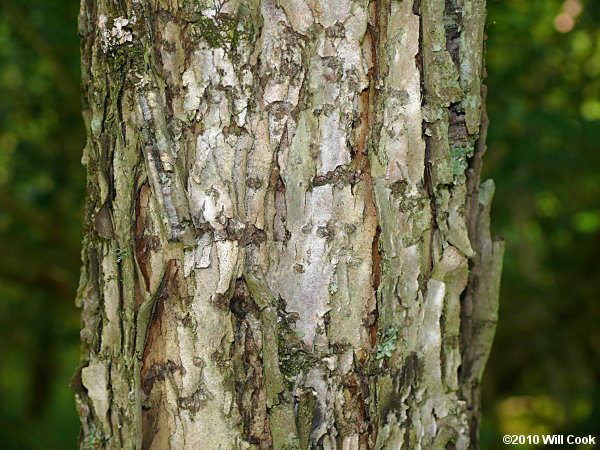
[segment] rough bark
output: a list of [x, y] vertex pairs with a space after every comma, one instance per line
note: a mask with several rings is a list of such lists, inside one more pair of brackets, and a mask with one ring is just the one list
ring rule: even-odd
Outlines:
[[83, 360], [73, 382], [82, 423], [81, 448], [267, 449], [476, 448], [479, 416], [479, 386], [494, 334], [503, 245], [489, 237], [489, 212], [494, 183], [479, 181], [486, 125], [481, 86], [485, 0], [132, 0], [128, 1], [82, 0], [80, 21], [85, 119], [89, 135], [83, 158], [88, 177], [83, 266], [78, 301], [82, 309]]

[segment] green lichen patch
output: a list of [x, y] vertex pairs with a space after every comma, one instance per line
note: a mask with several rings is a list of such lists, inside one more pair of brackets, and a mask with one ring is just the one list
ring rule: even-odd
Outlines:
[[310, 433], [314, 417], [315, 403], [315, 395], [313, 391], [306, 391], [301, 393], [298, 397], [297, 423], [298, 429], [298, 436], [301, 449], [310, 448], [309, 444], [310, 440]]
[[212, 48], [220, 48], [228, 46], [232, 39], [231, 36], [232, 26], [231, 19], [226, 15], [221, 15], [216, 18], [208, 17], [199, 17], [195, 28], [200, 37]]
[[274, 306], [276, 302], [269, 288], [268, 284], [250, 274], [246, 273], [243, 277], [249, 292], [257, 306], [261, 310], [269, 306]]
[[396, 324], [392, 324], [383, 333], [379, 332], [378, 334], [380, 339], [380, 342], [376, 349], [377, 349], [376, 359], [380, 360], [386, 357], [391, 357], [393, 353], [396, 349], [396, 342], [398, 338], [398, 334], [399, 330]]
[[280, 326], [278, 342], [278, 347], [279, 365], [280, 371], [284, 378], [286, 386], [289, 388], [293, 387], [295, 378], [307, 369], [316, 363], [316, 359], [307, 350], [305, 345], [300, 339], [296, 332], [285, 327]]
[[362, 371], [363, 375], [367, 377], [380, 376], [388, 371], [388, 366], [384, 362], [385, 358], [391, 358], [396, 350], [397, 348], [397, 341], [399, 337], [399, 329], [396, 324], [392, 324], [384, 331], [380, 330], [377, 334], [378, 343], [375, 347], [373, 352], [369, 355]]
[[84, 435], [82, 440], [80, 443], [80, 448], [84, 450], [95, 450], [103, 448], [104, 444], [102, 436], [100, 430], [98, 430], [94, 422], [90, 422], [87, 427], [87, 431]]
[[450, 154], [451, 170], [454, 175], [463, 175], [468, 166], [467, 158], [472, 156], [474, 151], [473, 147], [469, 146], [458, 146], [450, 148]]
[[129, 253], [127, 248], [117, 248], [116, 251], [116, 259], [117, 263], [119, 263], [123, 261], [124, 259], [128, 257]]
[[279, 308], [278, 313], [278, 350], [279, 368], [287, 388], [290, 389], [294, 386], [296, 377], [306, 371], [317, 363], [317, 358], [309, 351], [298, 332], [292, 328], [296, 318], [291, 314], [287, 314], [283, 308]]
[[273, 448], [285, 450], [296, 450], [300, 448], [299, 441], [296, 429], [294, 412], [292, 408], [285, 405], [277, 405], [271, 409], [269, 414], [270, 418], [270, 426], [273, 443]]
[[206, 42], [210, 48], [220, 48], [235, 51], [243, 40], [251, 42], [254, 40], [255, 32], [252, 15], [247, 9], [242, 7], [237, 15], [235, 16], [229, 14], [221, 13], [213, 17], [199, 16], [196, 17], [193, 26], [194, 32], [198, 37]]
[[338, 291], [338, 287], [337, 284], [333, 283], [329, 285], [329, 291], [331, 295], [333, 295]]

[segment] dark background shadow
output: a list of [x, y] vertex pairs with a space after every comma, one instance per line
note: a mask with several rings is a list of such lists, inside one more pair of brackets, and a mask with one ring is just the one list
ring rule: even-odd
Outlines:
[[[507, 241], [498, 334], [485, 378], [482, 449], [502, 448], [502, 434], [599, 433], [600, 424], [600, 142], [600, 5], [594, 0], [488, 0], [488, 107], [491, 123], [485, 176], [495, 178], [497, 191], [493, 212], [493, 229]], [[73, 397], [68, 385], [79, 359], [79, 311], [73, 306], [78, 277], [84, 178], [80, 160], [85, 139], [80, 112], [79, 75], [79, 43], [76, 23], [79, 4], [76, 0], [1, 0], [0, 9], [0, 449], [76, 449], [78, 426]]]

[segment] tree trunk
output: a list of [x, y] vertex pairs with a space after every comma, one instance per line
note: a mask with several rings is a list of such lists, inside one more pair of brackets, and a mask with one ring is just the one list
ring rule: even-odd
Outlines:
[[78, 302], [83, 308], [83, 362], [73, 382], [82, 423], [81, 448], [268, 449], [416, 449], [477, 448], [480, 380], [494, 335], [503, 244], [489, 238], [489, 211], [494, 183], [478, 184], [486, 129], [481, 80], [486, 0], [82, 0], [80, 21], [85, 118], [89, 140], [83, 155], [88, 177], [83, 266]]

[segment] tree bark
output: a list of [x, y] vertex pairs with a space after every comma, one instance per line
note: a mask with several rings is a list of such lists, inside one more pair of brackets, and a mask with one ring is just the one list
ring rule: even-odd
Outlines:
[[494, 183], [479, 181], [486, 125], [481, 82], [486, 0], [82, 0], [80, 21], [85, 119], [88, 139], [83, 158], [88, 178], [83, 264], [78, 303], [82, 308], [83, 361], [73, 381], [82, 427], [81, 448], [269, 449], [416, 449], [477, 448], [481, 378], [494, 335], [503, 245], [489, 237], [489, 212]]

